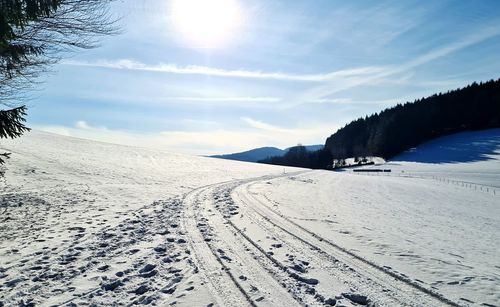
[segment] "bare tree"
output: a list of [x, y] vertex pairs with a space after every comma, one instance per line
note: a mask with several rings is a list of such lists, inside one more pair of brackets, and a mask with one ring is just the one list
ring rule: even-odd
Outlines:
[[[0, 0], [0, 103], [7, 108], [0, 111], [0, 138], [17, 137], [29, 129], [23, 124], [26, 113], [25, 101], [27, 92], [35, 87], [39, 82], [39, 77], [65, 56], [78, 49], [90, 49], [98, 46], [98, 37], [106, 35], [117, 34], [116, 19], [112, 17], [109, 11], [109, 4], [114, 0]], [[1, 157], [8, 157], [8, 154], [0, 155], [0, 165], [4, 162]]]

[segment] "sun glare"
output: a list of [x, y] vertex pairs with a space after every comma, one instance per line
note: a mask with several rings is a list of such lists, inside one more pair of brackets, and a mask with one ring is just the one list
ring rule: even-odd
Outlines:
[[171, 19], [177, 30], [181, 38], [195, 48], [219, 48], [223, 47], [233, 39], [236, 29], [242, 24], [242, 13], [239, 4], [236, 0], [173, 0], [171, 6]]

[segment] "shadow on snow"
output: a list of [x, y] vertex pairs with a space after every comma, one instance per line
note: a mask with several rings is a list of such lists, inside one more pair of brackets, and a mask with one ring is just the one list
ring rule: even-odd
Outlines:
[[441, 164], [442, 163], [454, 163], [473, 162], [500, 159], [500, 128], [477, 131], [464, 132], [438, 138], [420, 145], [416, 148], [410, 150], [395, 157], [390, 161], [400, 161]]

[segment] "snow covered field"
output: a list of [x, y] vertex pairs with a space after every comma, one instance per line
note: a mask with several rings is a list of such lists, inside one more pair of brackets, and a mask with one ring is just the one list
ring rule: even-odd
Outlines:
[[[286, 168], [264, 165], [182, 155], [76, 139], [34, 131], [19, 140], [1, 142], [1, 147], [13, 153], [1, 190], [0, 243], [0, 306], [24, 305], [125, 305], [136, 304], [198, 306], [216, 305], [233, 306], [355, 305], [402, 306], [497, 306], [500, 301], [500, 260], [498, 256], [500, 229], [500, 134], [497, 130], [460, 138], [461, 148], [479, 140], [486, 146], [467, 146], [476, 159], [462, 157], [460, 161], [427, 161], [404, 155], [382, 167], [394, 170], [383, 176]], [[437, 145], [458, 143], [448, 138]], [[431, 143], [424, 151], [436, 149]]]

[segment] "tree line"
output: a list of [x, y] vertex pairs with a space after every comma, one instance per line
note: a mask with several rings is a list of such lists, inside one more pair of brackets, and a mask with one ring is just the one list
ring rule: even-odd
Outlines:
[[324, 148], [320, 150], [314, 151], [308, 151], [305, 146], [300, 145], [292, 147], [282, 156], [278, 156], [270, 157], [266, 159], [258, 161], [260, 163], [287, 166], [299, 167], [317, 169], [323, 169], [328, 167], [326, 166], [332, 163], [332, 157], [329, 151]]
[[500, 79], [479, 84], [475, 82], [463, 88], [433, 95], [395, 106], [363, 118], [359, 118], [346, 125], [327, 138], [324, 149], [316, 152], [304, 152], [299, 146], [293, 151], [282, 157], [272, 157], [258, 162], [272, 164], [327, 169], [332, 167], [333, 160], [341, 161], [347, 158], [356, 157], [378, 156], [389, 159], [400, 153], [439, 136], [470, 130], [477, 130], [500, 127]]

